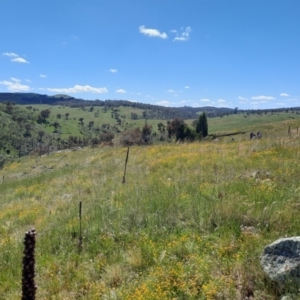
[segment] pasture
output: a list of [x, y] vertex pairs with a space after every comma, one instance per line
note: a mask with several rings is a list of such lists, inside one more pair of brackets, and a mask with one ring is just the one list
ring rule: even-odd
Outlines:
[[[243, 125], [238, 117], [248, 119], [241, 116], [231, 116], [231, 125], [210, 124], [211, 131], [220, 132], [231, 130], [260, 130], [265, 133], [262, 139], [249, 140], [249, 135], [236, 135], [233, 141], [228, 137], [215, 140], [181, 144], [165, 144], [131, 148], [127, 167], [126, 184], [121, 184], [127, 148], [113, 147], [86, 148], [79, 151], [62, 151], [43, 156], [27, 156], [8, 164], [0, 171], [0, 294], [3, 299], [10, 300], [20, 298], [21, 288], [21, 267], [24, 233], [33, 227], [37, 230], [36, 269], [37, 299], [150, 299], [206, 299], [210, 300], [229, 299], [237, 300], [254, 295], [254, 299], [276, 299], [276, 291], [261, 269], [258, 258], [267, 244], [281, 237], [299, 235], [300, 221], [298, 217], [300, 209], [299, 202], [300, 177], [299, 168], [300, 148], [299, 119], [290, 119], [272, 121], [257, 124], [255, 120]], [[79, 233], [78, 205], [82, 201], [82, 220], [83, 242], [82, 249], [78, 249]], [[288, 125], [292, 128], [291, 135], [287, 134]]]

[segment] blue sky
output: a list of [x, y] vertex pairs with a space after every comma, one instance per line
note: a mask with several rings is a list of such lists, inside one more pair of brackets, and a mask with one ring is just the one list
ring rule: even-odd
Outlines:
[[268, 108], [300, 106], [300, 0], [294, 0], [63, 0], [1, 0], [0, 12], [0, 92], [31, 92], [51, 95], [64, 94], [83, 99], [120, 99], [167, 106], [206, 106], [250, 108]]

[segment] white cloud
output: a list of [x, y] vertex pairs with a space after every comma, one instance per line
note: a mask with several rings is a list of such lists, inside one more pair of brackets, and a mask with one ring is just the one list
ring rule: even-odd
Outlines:
[[15, 58], [14, 58], [10, 61], [14, 62], [21, 63], [30, 63], [28, 61], [23, 58], [19, 57]]
[[123, 89], [120, 89], [116, 90], [116, 93], [125, 93], [127, 92]]
[[118, 72], [118, 70], [116, 69], [110, 69], [109, 72], [114, 73]]
[[255, 96], [250, 98], [253, 100], [274, 100], [277, 99], [271, 96], [266, 96], [260, 95], [262, 96]]
[[30, 63], [27, 60], [21, 57], [17, 54], [12, 52], [7, 52], [2, 54], [5, 56], [6, 56], [10, 57], [12, 62], [21, 63]]
[[140, 34], [141, 33], [147, 35], [151, 37], [157, 37], [165, 39], [169, 37], [167, 35], [166, 33], [162, 33], [158, 30], [157, 29], [153, 29], [145, 28], [145, 26], [143, 25], [139, 27]]
[[280, 96], [283, 97], [288, 97], [290, 95], [286, 93], [281, 93]]
[[183, 87], [186, 89], [190, 89], [190, 87], [188, 86]]
[[46, 78], [47, 76], [43, 74], [40, 74], [41, 79], [42, 78]]
[[201, 102], [210, 102], [210, 99], [200, 99]]
[[242, 101], [247, 101], [249, 99], [244, 97], [240, 96], [239, 96], [238, 99]]
[[256, 105], [260, 103], [255, 101], [253, 102], [251, 102], [251, 104]]
[[88, 85], [83, 86], [79, 85], [75, 85], [74, 87], [68, 88], [47, 88], [47, 90], [53, 92], [70, 94], [73, 93], [81, 93], [85, 92], [98, 93], [105, 93], [109, 91], [104, 87], [100, 88], [92, 87]]
[[12, 81], [0, 81], [1, 86], [2, 85], [5, 85], [10, 92], [23, 92], [28, 91], [30, 90], [30, 86], [21, 84], [21, 80], [12, 77], [11, 80]]
[[3, 55], [10, 57], [18, 57], [18, 55], [14, 53], [10, 52], [12, 53], [5, 52], [7, 53], [3, 53]]
[[225, 103], [227, 101], [223, 99], [220, 99], [216, 102], [221, 103]]
[[181, 29], [182, 31], [180, 37], [176, 32], [177, 36], [174, 39], [173, 41], [185, 41], [189, 40], [189, 36], [191, 31], [191, 27], [187, 26], [189, 27], [184, 28], [186, 29]]
[[171, 103], [169, 101], [165, 100], [162, 101], [154, 103], [157, 105], [168, 107], [169, 107]]
[[172, 89], [170, 89], [165, 92], [172, 93], [176, 93], [176, 91]]

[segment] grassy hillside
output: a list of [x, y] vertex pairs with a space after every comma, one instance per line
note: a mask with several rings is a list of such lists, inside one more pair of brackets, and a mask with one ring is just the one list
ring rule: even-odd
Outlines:
[[[82, 135], [80, 131], [82, 126], [80, 120], [78, 119], [83, 118], [83, 123], [86, 127], [90, 121], [94, 121], [94, 127], [100, 127], [104, 124], [117, 125], [116, 119], [112, 117], [111, 110], [103, 111], [102, 107], [95, 107], [91, 112], [89, 107], [84, 107], [84, 111], [82, 108], [73, 108], [61, 106], [39, 105], [32, 105], [32, 107], [38, 109], [39, 111], [47, 109], [51, 110], [50, 116], [48, 120], [50, 124], [58, 120], [61, 126], [62, 138], [65, 138], [69, 135]], [[118, 113], [124, 117], [122, 119], [124, 123], [123, 131], [126, 127], [126, 122], [130, 123], [129, 127], [133, 126], [134, 122], [130, 119], [131, 112], [135, 112], [140, 115], [142, 114], [142, 110], [125, 107], [118, 108]], [[53, 132], [53, 127], [48, 129], [49, 133]], [[61, 119], [57, 119], [57, 114], [61, 114]], [[64, 114], [69, 113], [68, 119]]]
[[[232, 140], [227, 138], [190, 144], [169, 144], [130, 148], [127, 170], [126, 183], [122, 184], [126, 148], [88, 148], [78, 151], [63, 151], [40, 157], [26, 157], [5, 166], [0, 172], [1, 184], [0, 199], [0, 297], [7, 300], [20, 298], [21, 268], [24, 232], [32, 228], [37, 230], [36, 267], [37, 299], [226, 299], [245, 299], [253, 294], [255, 299], [276, 299], [274, 288], [261, 269], [258, 259], [265, 245], [281, 237], [298, 235], [300, 223], [299, 215], [299, 158], [300, 135], [295, 131], [300, 122], [292, 119], [287, 123], [258, 128], [267, 135], [262, 140], [250, 140], [242, 135]], [[83, 205], [82, 216], [83, 244], [81, 253], [78, 248], [79, 234], [78, 204], [81, 200]], [[291, 135], [287, 135], [287, 125], [291, 125]]]
[[[91, 113], [90, 107], [81, 108], [73, 108], [55, 105], [56, 106], [44, 105], [32, 105], [32, 107], [40, 110], [50, 109], [51, 111], [50, 117], [48, 121], [51, 123], [58, 121], [62, 127], [62, 137], [67, 137], [67, 134], [80, 135], [80, 126], [79, 118], [84, 118], [84, 124], [87, 125], [90, 121], [94, 121], [95, 127], [106, 123], [112, 126], [118, 124], [111, 113], [111, 109], [105, 111], [100, 107], [95, 107]], [[211, 134], [215, 134], [227, 132], [242, 131], [258, 131], [263, 125], [276, 123], [288, 120], [300, 119], [300, 115], [290, 112], [277, 112], [279, 113], [255, 114], [239, 114], [213, 118], [208, 118], [209, 132]], [[128, 107], [118, 107], [118, 114], [124, 118], [122, 118], [123, 126], [119, 126], [119, 130], [123, 131], [127, 129], [144, 126], [146, 120], [142, 118], [143, 109]], [[148, 124], [152, 126], [153, 130], [157, 132], [157, 124], [161, 122], [166, 125], [167, 124], [166, 120], [157, 120], [147, 119]], [[135, 113], [140, 117], [136, 120], [131, 120], [131, 113]], [[57, 119], [57, 113], [62, 115], [61, 121]], [[193, 120], [186, 120], [187, 124], [191, 125]], [[65, 116], [66, 112], [70, 114], [67, 121]], [[52, 127], [47, 129], [50, 134], [54, 128]], [[98, 113], [97, 117], [94, 116]]]
[[[144, 143], [157, 143], [170, 141], [166, 129], [168, 120], [153, 119], [146, 116], [155, 116], [155, 110], [151, 110], [125, 106], [113, 107], [95, 106], [69, 107], [61, 105], [15, 105], [9, 102], [0, 103], [0, 167], [3, 162], [15, 157], [20, 157], [34, 152], [45, 153], [62, 149], [87, 146], [88, 145], [108, 144], [132, 143], [132, 137], [140, 135], [135, 141], [141, 141], [141, 132], [132, 132], [137, 128], [142, 129], [146, 123], [152, 127], [152, 133], [145, 135], [142, 141]], [[239, 113], [221, 117], [208, 118], [209, 134], [222, 135], [234, 132], [246, 132], [248, 137], [251, 131], [256, 132], [266, 127], [270, 129], [285, 121], [287, 125], [295, 120], [299, 119], [298, 111], [293, 110], [288, 112], [265, 112]], [[190, 127], [195, 120], [189, 118], [186, 122]], [[158, 124], [165, 126], [164, 130], [158, 131]], [[45, 117], [44, 112], [48, 112]]]

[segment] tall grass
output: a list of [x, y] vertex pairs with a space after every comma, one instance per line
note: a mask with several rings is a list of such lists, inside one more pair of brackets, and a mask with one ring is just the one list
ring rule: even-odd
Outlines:
[[[275, 299], [275, 292], [259, 266], [259, 257], [265, 245], [277, 238], [299, 234], [299, 179], [298, 164], [300, 152], [298, 135], [286, 136], [285, 129], [260, 140], [249, 141], [245, 136], [237, 137], [233, 142], [230, 138], [191, 144], [165, 145], [131, 148], [126, 174], [126, 183], [122, 184], [126, 148], [102, 148], [56, 153], [39, 158], [29, 157], [5, 166], [0, 172], [7, 179], [1, 184], [0, 216], [0, 294], [3, 299], [17, 299], [21, 293], [20, 280], [21, 276], [22, 238], [25, 231], [35, 228], [38, 233], [36, 240], [36, 267], [37, 299], [242, 299], [253, 294], [258, 299]], [[82, 200], [82, 251], [78, 252], [79, 227], [78, 204]]]

